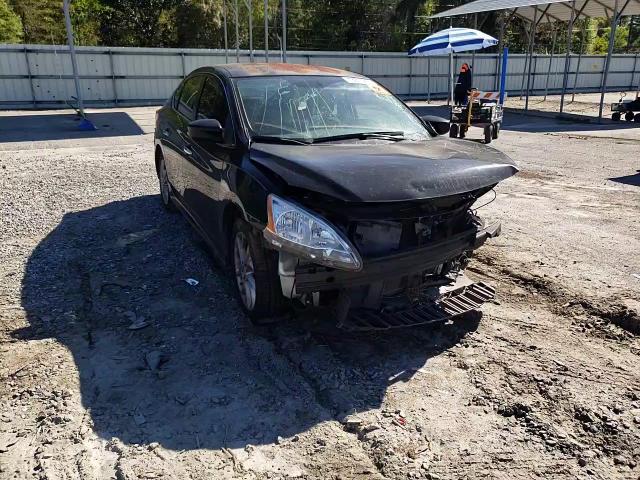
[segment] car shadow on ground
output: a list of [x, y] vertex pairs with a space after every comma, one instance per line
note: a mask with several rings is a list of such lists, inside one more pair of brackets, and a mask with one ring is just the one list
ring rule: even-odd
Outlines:
[[609, 178], [609, 180], [618, 183], [635, 186], [640, 186], [640, 170], [638, 170], [637, 173], [629, 175], [622, 176]]
[[144, 133], [141, 127], [125, 112], [101, 112], [91, 113], [88, 117], [97, 128], [96, 130], [84, 131], [79, 130], [80, 117], [72, 113], [53, 112], [48, 114], [40, 114], [25, 112], [18, 115], [0, 115], [0, 143], [13, 142], [47, 141], [64, 139], [109, 137], [139, 135]]
[[[78, 369], [81, 400], [96, 433], [106, 440], [115, 437], [129, 444], [157, 442], [172, 450], [233, 447], [274, 442], [278, 436], [289, 437], [344, 414], [380, 407], [389, 385], [409, 380], [421, 367], [478, 327], [479, 316], [444, 325], [377, 334], [348, 334], [331, 326], [331, 318], [311, 315], [270, 326], [252, 327], [237, 305], [230, 282], [222, 270], [214, 267], [204, 247], [181, 216], [163, 211], [157, 196], [143, 196], [65, 215], [59, 225], [34, 249], [28, 261], [22, 284], [21, 300], [30, 324], [13, 335], [21, 339], [53, 338], [70, 349]], [[200, 282], [196, 285], [187, 284], [188, 277]]]

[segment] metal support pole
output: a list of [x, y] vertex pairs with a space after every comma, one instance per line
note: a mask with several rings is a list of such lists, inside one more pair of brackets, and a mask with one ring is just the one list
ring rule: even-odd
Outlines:
[[599, 121], [603, 120], [602, 119], [605, 93], [608, 75], [611, 61], [611, 57], [613, 53], [617, 24], [619, 20], [618, 0], [615, 0], [614, 9], [611, 18], [611, 26], [609, 44], [608, 53], [605, 62], [605, 66], [601, 86], [601, 92], [599, 110]]
[[223, 22], [224, 40], [225, 58], [225, 63], [229, 63], [228, 47], [228, 43], [227, 20], [227, 11], [226, 4], [227, 0], [223, 0], [222, 2]]
[[268, 0], [264, 0], [264, 26], [265, 32], [264, 36], [265, 40], [264, 50], [265, 52], [265, 62], [269, 64], [269, 50], [268, 31], [269, 27], [268, 16]]
[[577, 62], [576, 71], [574, 77], [574, 82], [571, 102], [574, 103], [577, 86], [577, 82], [578, 76], [580, 72], [581, 60], [583, 52], [584, 41], [585, 37], [586, 26], [583, 26], [581, 37], [578, 60]]
[[[448, 82], [449, 96], [447, 104], [453, 106], [454, 102], [454, 79], [453, 81], [454, 72], [453, 49], [449, 55], [449, 78]], [[449, 28], [453, 28], [452, 25], [452, 16], [449, 19], [450, 24]]]
[[252, 0], [248, 0], [248, 4], [247, 5], [249, 12], [249, 48], [250, 62], [252, 63], [254, 62], [253, 41], [253, 29], [252, 6]]
[[238, 0], [234, 0], [234, 9], [235, 31], [235, 37], [236, 59], [236, 63], [239, 63], [239, 32], [238, 9]]
[[520, 101], [524, 95], [524, 91], [526, 76], [526, 72], [528, 71], [529, 61], [529, 57], [531, 45], [531, 32], [529, 31], [527, 35], [527, 50], [525, 56], [525, 63], [523, 67], [521, 78]]
[[506, 93], [506, 81], [508, 61], [508, 47], [504, 47], [502, 54], [501, 76], [500, 79], [500, 88], [499, 93], [500, 91], [499, 103], [502, 107], [504, 104]]
[[183, 79], [186, 78], [186, 65], [184, 51], [181, 51], [180, 53], [181, 57], [182, 75]]
[[[474, 50], [473, 49], [472, 54], [471, 64], [472, 72], [473, 72], [476, 51]], [[474, 15], [474, 29], [476, 29], [477, 31], [478, 25], [478, 16], [476, 12]]]
[[[535, 43], [535, 36], [537, 24], [537, 19], [538, 11], [536, 8], [534, 11], [534, 18], [533, 23], [531, 27], [531, 42], [530, 54], [529, 67], [527, 75], [527, 85], [525, 103], [525, 112], [528, 112], [531, 83], [531, 76]], [[534, 80], [535, 83], [535, 77]]]
[[113, 58], [113, 53], [111, 49], [108, 50], [109, 54], [110, 68], [111, 72], [112, 82], [112, 86], [114, 94], [114, 102], [117, 107], [118, 103], [117, 84], [116, 80]]
[[501, 75], [501, 70], [500, 72], [501, 67], [503, 50], [504, 36], [504, 19], [501, 14], [500, 25], [499, 37], [498, 48], [498, 53], [496, 57], [496, 64], [494, 80], [494, 91], [498, 88], [499, 84], [499, 80]]
[[568, 71], [570, 64], [570, 57], [572, 42], [572, 38], [573, 26], [575, 18], [575, 0], [572, 0], [572, 10], [570, 20], [568, 24], [568, 30], [567, 49], [565, 57], [563, 77], [563, 83], [560, 102], [560, 113], [564, 112], [563, 111], [564, 105], [564, 97], [566, 92], [568, 80]]
[[361, 69], [360, 74], [365, 75], [365, 55], [363, 54], [361, 54]]
[[28, 51], [26, 45], [24, 47], [25, 60], [29, 82], [32, 98], [32, 103], [34, 108], [36, 108], [36, 104], [37, 104], [36, 100], [35, 89], [33, 83], [30, 64], [29, 62]]
[[71, 0], [63, 0], [63, 7], [67, 37], [73, 73], [74, 81], [76, 92], [76, 96], [78, 103], [78, 109], [82, 117], [85, 117], [82, 95], [79, 78], [76, 55], [74, 44], [74, 40], [72, 27], [69, 9]]
[[630, 90], [632, 90], [636, 88], [635, 80], [637, 64], [638, 62], [638, 54], [636, 54], [634, 58], [634, 64], [631, 79], [630, 86]]
[[427, 87], [428, 91], [427, 100], [429, 104], [431, 100], [431, 77], [430, 72], [431, 74], [430, 61], [430, 57], [427, 57]]
[[286, 0], [282, 0], [282, 58], [284, 63], [287, 63], [287, 19], [286, 4]]
[[555, 46], [557, 34], [557, 31], [554, 25], [554, 28], [552, 38], [552, 44], [551, 53], [549, 59], [549, 64], [546, 78], [545, 87], [544, 100], [546, 101], [548, 93], [550, 75], [551, 73], [552, 65], [554, 58]]
[[409, 76], [408, 95], [410, 99], [412, 95], [412, 86], [413, 66], [413, 58], [409, 57]]

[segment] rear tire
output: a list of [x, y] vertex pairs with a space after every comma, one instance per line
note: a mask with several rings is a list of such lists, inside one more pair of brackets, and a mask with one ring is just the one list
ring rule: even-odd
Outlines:
[[640, 123], [640, 113], [636, 113], [634, 117], [634, 121], [638, 123]]
[[493, 128], [493, 132], [492, 137], [494, 140], [498, 139], [501, 126], [502, 125], [498, 122], [494, 124]]
[[449, 135], [451, 138], [456, 138], [458, 135], [459, 128], [458, 124], [451, 124], [450, 128]]
[[242, 219], [237, 219], [234, 223], [230, 243], [235, 289], [241, 306], [252, 322], [257, 325], [271, 323], [270, 318], [282, 313], [285, 299], [282, 295], [280, 282], [277, 271], [277, 260], [272, 252], [265, 249], [261, 238], [254, 228]]
[[464, 139], [466, 136], [466, 135], [468, 128], [466, 125], [462, 125], [464, 126], [460, 126], [459, 137], [460, 139]]
[[163, 156], [160, 156], [158, 166], [158, 176], [161, 200], [163, 205], [165, 209], [172, 212], [176, 210], [175, 206], [172, 199], [172, 195], [171, 186], [169, 181], [164, 158]]
[[634, 118], [634, 113], [630, 111], [625, 113], [625, 119], [627, 122], [631, 122]]
[[621, 113], [619, 112], [614, 112], [612, 115], [612, 120], [615, 121], [620, 121], [621, 119]]
[[490, 144], [492, 140], [493, 136], [493, 131], [494, 129], [492, 125], [488, 125], [484, 127], [484, 136], [485, 144]]

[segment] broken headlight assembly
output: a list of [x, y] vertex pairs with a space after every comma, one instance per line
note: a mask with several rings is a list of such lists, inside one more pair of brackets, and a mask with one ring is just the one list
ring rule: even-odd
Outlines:
[[322, 265], [344, 270], [360, 270], [362, 266], [362, 261], [357, 251], [345, 237], [334, 227], [324, 220], [296, 204], [270, 194], [267, 200], [268, 222], [263, 234], [269, 243], [279, 249], [284, 250]]

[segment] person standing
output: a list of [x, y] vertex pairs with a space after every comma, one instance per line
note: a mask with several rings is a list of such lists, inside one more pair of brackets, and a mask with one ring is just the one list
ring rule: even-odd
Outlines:
[[465, 62], [461, 67], [460, 71], [454, 90], [454, 103], [457, 105], [466, 105], [468, 100], [469, 95], [472, 87], [472, 74], [471, 67]]

